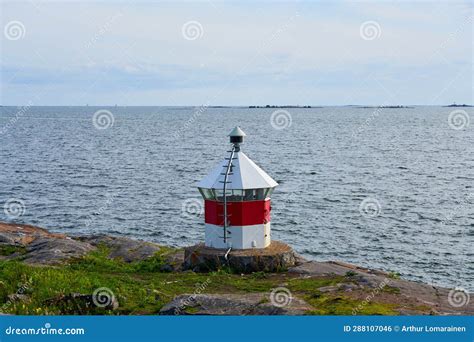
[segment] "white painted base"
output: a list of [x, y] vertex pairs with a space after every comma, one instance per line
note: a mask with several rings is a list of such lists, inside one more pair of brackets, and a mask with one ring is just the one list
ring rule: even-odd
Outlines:
[[245, 226], [232, 226], [227, 228], [227, 243], [224, 243], [224, 230], [222, 226], [207, 224], [205, 226], [205, 245], [212, 248], [225, 249], [231, 247], [234, 249], [243, 249], [264, 248], [269, 246], [271, 241], [270, 230], [270, 222], [264, 224]]

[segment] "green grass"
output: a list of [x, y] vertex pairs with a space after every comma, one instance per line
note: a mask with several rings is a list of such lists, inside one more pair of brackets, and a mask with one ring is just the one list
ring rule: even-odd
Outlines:
[[394, 310], [395, 306], [394, 304], [388, 304], [373, 302], [364, 302], [340, 295], [317, 295], [316, 293], [311, 296], [306, 297], [307, 302], [312, 305], [315, 309], [308, 314], [317, 315], [351, 315], [355, 314], [360, 315], [397, 315], [398, 313]]
[[351, 270], [352, 271], [347, 271], [345, 275], [347, 277], [353, 277], [357, 275], [357, 273]]
[[76, 259], [69, 263], [69, 268], [76, 270], [93, 271], [114, 272], [112, 271], [127, 273], [139, 273], [160, 272], [162, 266], [166, 265], [166, 256], [171, 253], [178, 251], [167, 247], [163, 247], [151, 257], [142, 261], [130, 263], [125, 262], [119, 259], [112, 259], [108, 257], [110, 253], [110, 249], [102, 245], [101, 245], [94, 251], [81, 258]]
[[335, 285], [348, 280], [341, 276], [334, 276], [329, 278], [325, 277], [318, 278], [298, 279], [294, 279], [289, 283], [289, 287], [292, 292], [301, 294], [303, 299], [308, 303], [315, 308], [308, 314], [319, 315], [351, 315], [355, 312], [359, 315], [394, 315], [398, 313], [394, 311], [395, 305], [378, 303], [374, 301], [367, 303], [361, 300], [353, 299], [347, 296], [334, 293], [322, 293], [318, 288]]
[[[226, 270], [208, 273], [182, 272], [161, 272], [162, 267], [165, 263], [166, 256], [176, 250], [164, 248], [147, 260], [129, 263], [116, 259], [109, 259], [109, 250], [103, 246], [83, 257], [74, 260], [68, 264], [55, 267], [27, 265], [19, 261], [0, 261], [0, 311], [7, 313], [28, 315], [35, 314], [63, 314], [67, 313], [98, 314], [156, 314], [167, 303], [178, 295], [188, 293], [270, 293], [273, 288], [281, 286], [287, 287], [293, 295], [304, 299], [315, 308], [310, 314], [351, 314], [354, 308], [361, 305], [361, 301], [342, 296], [323, 294], [317, 289], [322, 287], [350, 281], [346, 277], [334, 275], [314, 278], [302, 278], [284, 273], [269, 274], [261, 272], [246, 275], [234, 274]], [[57, 298], [73, 293], [90, 294], [100, 287], [106, 287], [113, 292], [119, 303], [118, 310], [110, 311], [100, 308], [89, 309], [82, 312], [78, 310], [75, 303], [58, 304]], [[394, 314], [393, 308], [385, 304], [370, 303], [363, 306], [359, 314]], [[27, 294], [29, 299], [23, 302], [8, 302], [8, 295], [15, 293]], [[187, 312], [192, 314], [195, 309], [190, 308]]]
[[184, 312], [188, 314], [195, 314], [199, 312], [199, 308], [198, 307], [194, 307], [190, 306], [185, 308]]
[[[196, 273], [189, 271], [176, 273], [160, 272], [167, 254], [174, 250], [168, 249], [160, 250], [155, 256], [143, 261], [128, 263], [121, 260], [108, 259], [109, 251], [106, 247], [101, 247], [86, 256], [72, 261], [70, 264], [58, 267], [36, 266], [30, 266], [17, 261], [0, 261], [0, 311], [15, 314], [62, 314], [65, 308], [56, 306], [51, 304], [55, 298], [72, 293], [92, 294], [95, 289], [103, 287], [110, 288], [119, 302], [119, 309], [113, 314], [152, 314], [157, 312], [176, 295], [187, 293], [264, 292], [269, 291], [277, 285], [274, 281], [263, 275], [236, 275], [223, 271], [208, 273]], [[27, 293], [22, 290], [24, 286], [28, 288], [29, 301], [25, 303], [19, 302], [8, 302], [8, 295], [15, 293]], [[89, 312], [95, 314], [103, 314], [112, 313], [101, 309]]]
[[382, 288], [382, 292], [394, 294], [400, 294], [400, 289], [396, 287], [386, 285]]
[[401, 274], [397, 272], [391, 271], [390, 271], [387, 276], [388, 278], [393, 279], [400, 279]]
[[22, 255], [26, 253], [26, 248], [23, 246], [2, 245], [0, 245], [0, 246], [0, 256], [10, 256], [16, 253], [19, 255]]

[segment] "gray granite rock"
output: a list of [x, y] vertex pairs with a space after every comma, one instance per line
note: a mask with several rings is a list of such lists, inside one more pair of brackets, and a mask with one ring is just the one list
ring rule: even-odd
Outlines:
[[[402, 279], [393, 279], [388, 273], [381, 271], [368, 269], [345, 263], [332, 261], [326, 262], [309, 261], [291, 268], [287, 271], [290, 273], [311, 277], [330, 275], [346, 276], [348, 280], [353, 280], [359, 287], [370, 291], [374, 291], [378, 288], [388, 286], [398, 289], [400, 296], [416, 299], [420, 305], [425, 305], [431, 307], [434, 313], [445, 315], [461, 314], [468, 315], [474, 315], [474, 301], [471, 294], [458, 294], [459, 297], [465, 299], [466, 304], [458, 307], [451, 305], [449, 298], [454, 298], [453, 289], [447, 289], [426, 284]], [[358, 288], [351, 288], [352, 292]]]
[[303, 315], [313, 308], [304, 301], [298, 298], [293, 297], [288, 301], [287, 305], [279, 306], [274, 306], [269, 298], [269, 294], [253, 293], [245, 294], [187, 294], [178, 296], [160, 310], [160, 315], [188, 315], [192, 314], [197, 315]]
[[163, 271], [168, 272], [178, 272], [183, 270], [183, 266], [185, 255], [184, 251], [183, 249], [179, 249], [169, 253], [164, 256], [165, 263]]
[[71, 258], [80, 257], [95, 249], [91, 244], [84, 242], [74, 240], [62, 234], [51, 233], [44, 229], [28, 225], [4, 223], [0, 222], [0, 245], [21, 248], [22, 253], [15, 253], [0, 257], [3, 259], [19, 259], [31, 264], [39, 264], [52, 265], [61, 263]]
[[109, 258], [119, 258], [127, 262], [143, 260], [152, 256], [163, 247], [153, 243], [130, 239], [131, 238], [102, 235], [93, 235], [89, 236], [77, 237], [76, 240], [88, 243], [96, 247], [99, 245], [104, 245], [110, 249]]
[[63, 263], [63, 262], [72, 258], [77, 258], [85, 255], [95, 249], [91, 244], [67, 238], [49, 238], [41, 237], [36, 239], [26, 246], [26, 253], [23, 257], [23, 261], [32, 264], [38, 264], [51, 265]]
[[[0, 256], [0, 259], [16, 259], [20, 258], [27, 263], [34, 264], [53, 265], [66, 262], [71, 259], [81, 257], [96, 249], [98, 245], [102, 244], [106, 246], [110, 249], [110, 258], [120, 258], [127, 262], [140, 261], [152, 256], [163, 247], [152, 243], [127, 238], [102, 235], [97, 235], [77, 237], [71, 237], [61, 234], [51, 233], [44, 229], [28, 225], [0, 223], [0, 245], [18, 247], [22, 248], [24, 252], [20, 256], [17, 252], [10, 255]], [[175, 252], [171, 252], [164, 257], [167, 263], [164, 267], [163, 271], [177, 271], [181, 269], [184, 256], [184, 252], [178, 250]]]
[[272, 272], [285, 271], [290, 267], [294, 266], [296, 262], [296, 256], [291, 247], [278, 241], [272, 241], [271, 245], [263, 249], [233, 250], [228, 250], [210, 248], [200, 244], [185, 248], [184, 263], [183, 268], [190, 269], [199, 272], [204, 272], [213, 271], [227, 266], [235, 272], [241, 273], [264, 272]]

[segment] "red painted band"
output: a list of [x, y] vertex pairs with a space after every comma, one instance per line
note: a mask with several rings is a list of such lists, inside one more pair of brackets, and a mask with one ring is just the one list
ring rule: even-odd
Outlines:
[[[262, 224], [270, 222], [270, 210], [271, 212], [270, 200], [263, 200], [261, 201], [253, 201], [231, 202], [227, 203], [228, 221], [229, 225], [234, 226], [241, 226]], [[224, 220], [223, 213], [224, 206], [223, 202], [209, 200], [205, 200], [205, 223], [222, 226], [224, 225]]]

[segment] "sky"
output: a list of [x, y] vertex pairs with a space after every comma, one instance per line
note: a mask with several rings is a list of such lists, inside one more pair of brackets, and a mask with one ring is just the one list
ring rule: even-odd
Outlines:
[[409, 2], [405, 1], [341, 2], [268, 2], [222, 2], [218, 1], [178, 2], [121, 1], [117, 2], [36, 1], [1, 1], [1, 23], [2, 27], [0, 101], [2, 105], [160, 105], [167, 106], [190, 105], [341, 105], [360, 104], [373, 105], [473, 103], [473, 31], [474, 15], [472, 2]]

